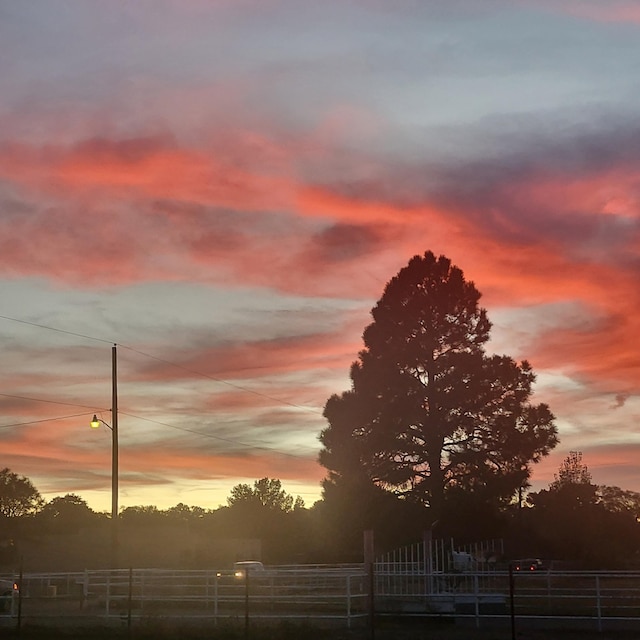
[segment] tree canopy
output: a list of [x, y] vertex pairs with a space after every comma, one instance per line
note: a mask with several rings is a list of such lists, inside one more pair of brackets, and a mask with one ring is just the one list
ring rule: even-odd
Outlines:
[[550, 485], [549, 490], [558, 491], [567, 486], [576, 485], [591, 485], [592, 481], [592, 476], [582, 458], [582, 452], [576, 451], [571, 451], [568, 456], [564, 459], [559, 468], [558, 473], [554, 474], [554, 480]]
[[592, 481], [592, 476], [583, 460], [581, 452], [573, 451], [563, 460], [548, 489], [529, 494], [528, 501], [533, 507], [527, 514], [528, 530], [537, 539], [541, 549], [547, 557], [572, 562], [576, 566], [596, 568], [628, 567], [630, 560], [636, 556], [638, 549], [640, 494], [615, 487], [597, 486]]
[[373, 321], [363, 332], [364, 348], [351, 368], [352, 389], [328, 399], [324, 413], [329, 425], [321, 434], [321, 462], [329, 471], [328, 482], [333, 483], [358, 475], [396, 494], [431, 506], [434, 519], [440, 516], [447, 491], [458, 489], [475, 493], [486, 499], [508, 501], [530, 476], [530, 464], [538, 461], [558, 443], [553, 416], [547, 405], [530, 403], [534, 374], [526, 360], [519, 364], [506, 355], [487, 355], [483, 349], [490, 336], [491, 325], [485, 309], [479, 306], [480, 292], [448, 258], [428, 252], [414, 257], [387, 285], [372, 313]]
[[271, 479], [266, 477], [255, 481], [253, 487], [247, 484], [239, 484], [232, 487], [230, 494], [226, 501], [230, 507], [240, 507], [244, 506], [253, 507], [257, 506], [277, 511], [287, 512], [304, 507], [304, 501], [298, 496], [295, 498], [282, 489], [281, 481], [277, 479]]
[[[388, 549], [417, 541], [434, 516], [420, 500], [400, 500], [395, 492], [371, 481], [367, 474], [352, 472], [324, 485], [324, 497], [310, 509], [304, 509], [301, 497], [294, 500], [283, 490], [279, 480], [266, 478], [232, 488], [227, 505], [211, 510], [180, 503], [163, 511], [152, 505], [127, 507], [121, 511], [123, 552], [142, 566], [200, 566], [204, 560], [230, 564], [238, 548], [270, 563], [310, 562], [315, 563], [360, 562], [362, 557], [362, 530], [374, 528], [377, 543]], [[528, 508], [492, 510], [477, 487], [471, 493], [454, 484], [448, 487], [442, 518], [436, 529], [437, 538], [452, 536], [458, 541], [504, 537], [510, 557], [535, 556], [566, 563], [567, 568], [631, 568], [640, 553], [640, 493], [615, 487], [594, 484], [580, 452], [573, 452], [563, 461], [548, 488], [528, 495]], [[11, 570], [21, 556], [40, 569], [71, 570], [89, 566], [106, 566], [110, 559], [99, 551], [107, 548], [111, 530], [108, 514], [94, 512], [78, 494], [67, 494], [43, 503], [36, 490], [34, 505], [13, 516], [0, 515], [0, 569]], [[24, 480], [17, 485], [34, 488], [27, 479], [2, 469], [3, 478]], [[235, 548], [226, 544], [229, 539], [251, 544]]]
[[50, 531], [63, 532], [77, 531], [84, 527], [97, 524], [107, 518], [102, 514], [97, 514], [91, 509], [83, 498], [76, 494], [71, 493], [63, 496], [56, 496], [46, 503], [37, 514], [39, 524], [42, 528]]
[[5, 468], [0, 471], [0, 515], [5, 517], [12, 518], [35, 514], [42, 505], [43, 501], [38, 491], [27, 477], [11, 472], [9, 468]]

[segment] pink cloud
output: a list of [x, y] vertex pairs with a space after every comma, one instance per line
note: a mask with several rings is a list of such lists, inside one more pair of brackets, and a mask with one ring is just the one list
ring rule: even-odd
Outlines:
[[640, 8], [636, 2], [632, 2], [628, 0], [609, 0], [605, 3], [598, 0], [593, 0], [585, 2], [582, 0], [572, 0], [562, 7], [567, 13], [599, 22], [604, 22], [629, 23], [640, 24]]

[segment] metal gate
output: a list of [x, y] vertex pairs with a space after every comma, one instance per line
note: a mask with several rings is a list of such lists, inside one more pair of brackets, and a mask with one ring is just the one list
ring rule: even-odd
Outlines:
[[[436, 594], [470, 592], [477, 591], [479, 585], [474, 582], [480, 578], [484, 583], [489, 583], [492, 575], [500, 568], [504, 568], [501, 564], [504, 552], [504, 544], [502, 539], [487, 540], [464, 545], [456, 544], [453, 539], [432, 539], [427, 533], [421, 542], [396, 549], [377, 557], [374, 562], [375, 592], [377, 596], [427, 596]], [[488, 588], [489, 584], [483, 584], [479, 588]]]

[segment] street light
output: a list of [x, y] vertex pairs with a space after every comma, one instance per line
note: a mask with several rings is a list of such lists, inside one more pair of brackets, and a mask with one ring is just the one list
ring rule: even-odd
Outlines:
[[111, 471], [112, 481], [112, 508], [111, 513], [112, 525], [111, 538], [112, 568], [116, 568], [118, 555], [118, 463], [118, 417], [117, 394], [117, 345], [114, 344], [112, 348], [112, 425], [99, 418], [94, 414], [90, 424], [91, 428], [98, 428], [102, 423], [112, 431], [112, 467]]

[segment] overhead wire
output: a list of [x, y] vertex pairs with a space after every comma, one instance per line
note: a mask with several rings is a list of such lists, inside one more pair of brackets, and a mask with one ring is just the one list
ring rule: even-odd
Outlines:
[[[149, 354], [130, 346], [76, 332], [61, 329], [37, 323], [0, 315], [0, 319], [16, 322], [39, 328], [109, 344], [113, 344], [137, 354], [175, 367], [185, 371], [260, 397], [294, 408], [321, 414], [319, 410], [315, 408], [297, 404], [221, 379], [160, 357]], [[284, 456], [299, 458], [303, 457], [269, 447], [245, 443], [236, 440], [225, 438], [178, 426], [124, 412], [119, 410], [120, 414], [147, 421], [178, 430], [195, 434], [202, 437], [208, 437], [240, 446], [274, 452]], [[53, 401], [1, 393], [0, 396], [33, 401], [90, 408], [86, 405]], [[27, 423], [17, 423], [13, 425], [2, 425], [1, 428], [31, 424], [39, 422], [46, 422], [46, 419]], [[312, 447], [308, 447], [309, 451], [313, 451]], [[54, 418], [55, 420], [64, 418]]]
[[321, 412], [316, 408], [294, 403], [239, 385], [184, 366], [180, 364], [146, 353], [127, 345], [119, 344], [118, 346], [154, 360], [170, 365], [188, 372], [229, 386], [242, 391], [271, 400], [275, 402], [295, 408], [309, 411], [320, 414]]
[[0, 393], [0, 396], [3, 397], [16, 399], [25, 400], [33, 402], [37, 402], [61, 405], [78, 407], [91, 409], [101, 411], [105, 411], [108, 409], [97, 409], [92, 405], [87, 405], [76, 403], [58, 401], [22, 396], [12, 394]]
[[49, 330], [64, 334], [110, 344], [112, 343], [112, 341], [67, 330], [57, 328], [46, 325], [2, 315], [0, 315], [0, 319], [6, 320], [35, 327]]
[[79, 417], [90, 415], [94, 412], [82, 412], [84, 413], [73, 414], [69, 415], [42, 419], [25, 422], [16, 423], [0, 425], [0, 429], [5, 429], [13, 427], [25, 426], [35, 424], [52, 421], [54, 421]]
[[250, 388], [242, 386], [197, 370], [189, 368], [175, 362], [149, 354], [128, 345], [76, 332], [61, 329], [42, 324], [32, 322], [14, 318], [8, 316], [0, 315], [0, 319], [11, 321], [74, 336], [110, 344], [114, 344], [122, 348], [157, 361], [170, 365], [188, 372], [257, 396], [295, 408], [320, 414], [321, 412], [316, 408], [289, 402], [283, 399], [260, 392]]
[[[157, 420], [136, 415], [125, 411], [119, 410], [119, 414], [144, 421], [204, 437], [213, 439], [248, 448], [258, 449], [276, 453], [283, 456], [302, 459], [306, 459], [308, 457], [286, 452], [270, 447], [247, 443], [242, 442], [238, 440], [215, 435], [216, 434], [206, 433], [185, 427], [182, 427]], [[311, 451], [316, 451], [310, 447], [304, 447]]]

